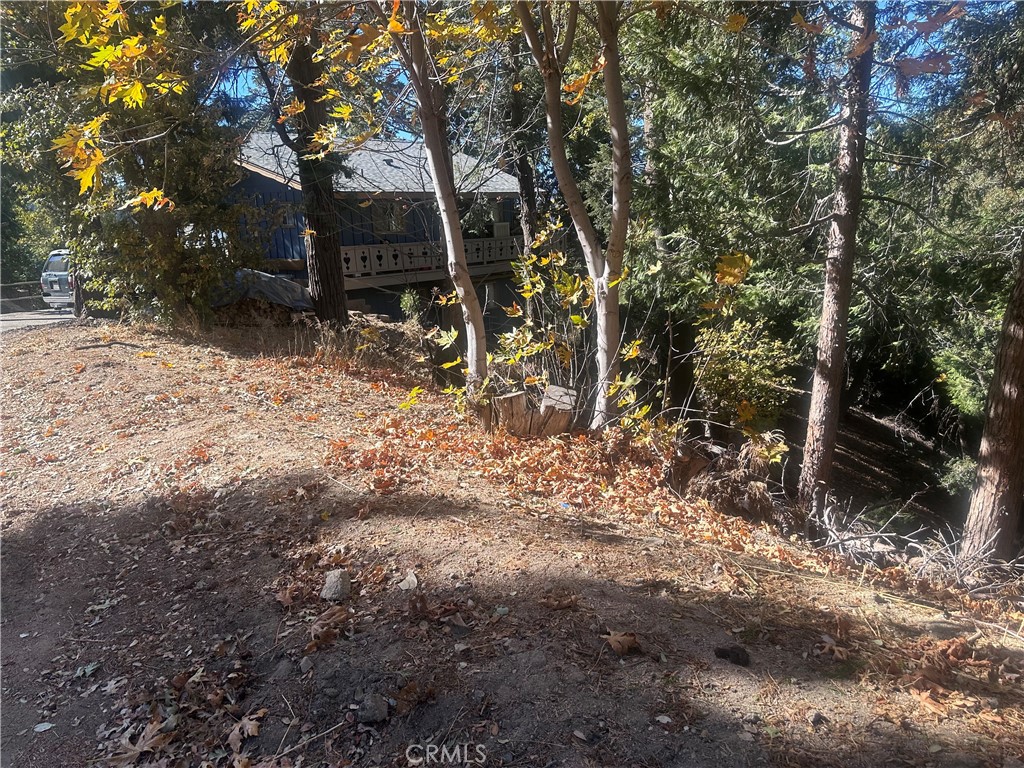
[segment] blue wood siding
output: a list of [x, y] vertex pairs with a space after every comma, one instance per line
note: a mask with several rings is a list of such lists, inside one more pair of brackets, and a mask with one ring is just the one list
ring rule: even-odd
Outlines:
[[[430, 199], [377, 200], [362, 206], [357, 198], [342, 198], [337, 201], [339, 229], [342, 247], [349, 246], [429, 242], [440, 243], [443, 239], [440, 218], [434, 201]], [[236, 189], [238, 198], [249, 203], [257, 213], [243, 222], [245, 230], [266, 240], [266, 256], [270, 259], [306, 259], [306, 248], [304, 232], [307, 227], [302, 211], [301, 191], [256, 173], [249, 173]], [[374, 206], [396, 201], [401, 206], [406, 231], [377, 234], [374, 225]], [[504, 221], [516, 224], [516, 199], [506, 198], [499, 202]]]
[[260, 238], [266, 238], [266, 256], [272, 259], [306, 259], [306, 249], [302, 233], [306, 228], [300, 191], [255, 173], [250, 173], [238, 186], [237, 195], [253, 207], [255, 220], [247, 219], [243, 221], [244, 230]]
[[[441, 236], [440, 220], [432, 200], [387, 200], [371, 201], [369, 205], [361, 206], [359, 199], [345, 198], [338, 201], [342, 225], [341, 231], [342, 245], [346, 246], [406, 243], [412, 242], [437, 241]], [[390, 232], [383, 234], [376, 232], [374, 224], [375, 206], [391, 204], [396, 202], [403, 206], [404, 232]]]

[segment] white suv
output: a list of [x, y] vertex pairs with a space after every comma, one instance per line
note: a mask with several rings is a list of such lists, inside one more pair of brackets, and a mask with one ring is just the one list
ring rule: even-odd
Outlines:
[[46, 260], [40, 280], [40, 284], [44, 301], [52, 307], [74, 307], [74, 287], [73, 278], [69, 270], [69, 251], [65, 249], [59, 249], [51, 252]]

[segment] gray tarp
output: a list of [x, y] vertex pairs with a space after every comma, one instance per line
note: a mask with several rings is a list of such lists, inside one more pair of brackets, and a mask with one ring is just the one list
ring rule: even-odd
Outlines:
[[227, 306], [247, 298], [263, 300], [288, 307], [295, 311], [313, 310], [314, 306], [306, 288], [286, 278], [250, 269], [241, 269], [236, 272], [234, 281], [227, 283], [215, 292], [211, 306], [215, 308]]

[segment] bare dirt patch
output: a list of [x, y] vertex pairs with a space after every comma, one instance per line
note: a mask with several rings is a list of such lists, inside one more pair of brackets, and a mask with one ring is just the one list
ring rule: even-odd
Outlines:
[[[1016, 617], [942, 589], [906, 592], [899, 572], [848, 575], [842, 565], [777, 536], [769, 527], [722, 516], [700, 500], [681, 502], [661, 487], [661, 472], [618, 441], [573, 437], [530, 442], [484, 435], [452, 414], [450, 403], [410, 372], [416, 356], [407, 352], [399, 370], [343, 362], [300, 330], [258, 330], [177, 336], [122, 327], [82, 325], [4, 334], [2, 467], [3, 711], [1, 752], [3, 766], [272, 766], [407, 765], [433, 745], [445, 745], [449, 761], [511, 766], [1014, 765], [1024, 749], [1019, 642], [992, 626]], [[365, 355], [403, 354], [380, 329], [362, 334]], [[347, 573], [333, 602], [319, 596], [332, 570]]]

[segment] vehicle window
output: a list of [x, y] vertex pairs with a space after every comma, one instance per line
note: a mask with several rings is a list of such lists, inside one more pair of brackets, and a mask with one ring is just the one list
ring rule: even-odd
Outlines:
[[44, 270], [46, 272], [68, 272], [68, 260], [66, 255], [58, 254], [53, 254], [48, 257]]

